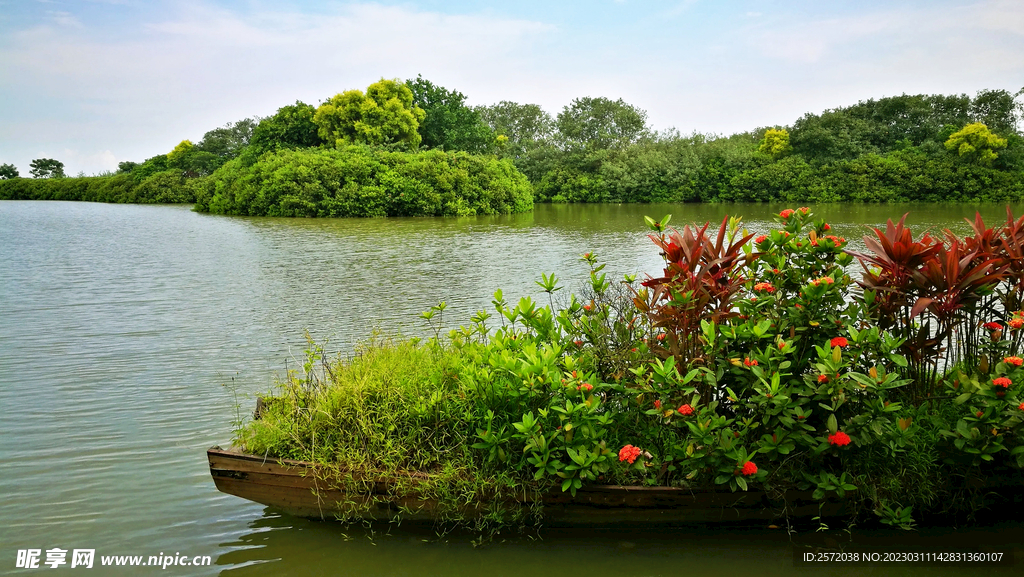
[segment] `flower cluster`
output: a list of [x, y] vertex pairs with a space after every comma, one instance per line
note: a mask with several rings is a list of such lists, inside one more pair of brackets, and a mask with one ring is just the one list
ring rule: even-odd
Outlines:
[[762, 234], [762, 235], [757, 236], [755, 239], [755, 243], [757, 244], [761, 244], [767, 241], [768, 237], [767, 236]]
[[830, 445], [843, 446], [850, 444], [851, 440], [849, 436], [845, 432], [841, 431], [837, 431], [837, 432], [828, 436], [828, 441]]
[[996, 322], [987, 322], [982, 325], [985, 329], [992, 331], [1000, 331], [1004, 328], [1002, 325]]
[[831, 277], [825, 276], [811, 281], [810, 284], [814, 286], [818, 286], [823, 283], [827, 285], [831, 285], [835, 282]]
[[1009, 365], [1013, 365], [1019, 367], [1021, 367], [1024, 363], [1024, 359], [1018, 356], [1011, 356], [1003, 358], [1003, 362]]
[[849, 345], [848, 340], [844, 337], [835, 337], [830, 340], [830, 348], [839, 347], [845, 347]]
[[685, 416], [689, 416], [694, 413], [694, 409], [688, 404], [684, 404], [677, 409], [679, 413]]
[[745, 366], [749, 367], [756, 366], [758, 365], [758, 361], [755, 359], [745, 358], [743, 362]]
[[763, 291], [766, 292], [771, 293], [775, 291], [775, 287], [770, 283], [765, 282], [761, 282], [754, 285], [753, 290], [759, 292]]
[[619, 461], [626, 461], [630, 464], [634, 463], [641, 453], [640, 449], [627, 443], [619, 452]]
[[1011, 379], [1004, 377], [999, 377], [994, 379], [993, 380], [993, 385], [997, 386], [1001, 386], [1007, 389], [1012, 383]]
[[756, 474], [758, 470], [756, 464], [751, 461], [747, 461], [741, 466], [740, 473], [745, 476], [750, 476]]
[[795, 211], [792, 209], [786, 209], [782, 211], [778, 215], [784, 219], [787, 219], [794, 214]]

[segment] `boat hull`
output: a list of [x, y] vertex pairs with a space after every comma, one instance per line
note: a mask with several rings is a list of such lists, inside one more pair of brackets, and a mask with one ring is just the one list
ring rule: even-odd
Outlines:
[[[637, 526], [764, 522], [786, 517], [793, 518], [844, 514], [842, 502], [827, 502], [823, 505], [812, 498], [810, 492], [787, 492], [783, 499], [772, 499], [761, 491], [731, 492], [708, 491], [703, 492], [671, 487], [593, 485], [579, 489], [575, 495], [555, 490], [542, 496], [543, 523], [547, 526]], [[220, 491], [263, 504], [291, 515], [324, 520], [357, 517], [376, 520], [431, 521], [438, 519], [439, 508], [437, 502], [412, 495], [398, 498], [388, 494], [386, 480], [357, 479], [360, 491], [343, 490], [314, 464], [300, 461], [271, 459], [213, 447], [207, 451], [212, 478]], [[512, 504], [530, 504], [521, 500]]]

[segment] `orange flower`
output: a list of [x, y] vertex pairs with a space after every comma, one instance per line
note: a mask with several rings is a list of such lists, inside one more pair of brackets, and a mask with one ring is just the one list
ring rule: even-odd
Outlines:
[[743, 465], [740, 471], [744, 476], [750, 476], [756, 474], [758, 470], [756, 464], [751, 461], [746, 461]]
[[744, 361], [744, 365], [748, 367], [754, 366], [758, 366], [758, 361], [755, 359], [745, 358]]
[[791, 209], [786, 209], [782, 211], [778, 215], [784, 219], [788, 219], [795, 211]]
[[818, 383], [825, 383], [829, 381], [829, 377], [824, 374], [820, 374], [817, 379]]
[[1011, 356], [1003, 359], [1003, 362], [1007, 364], [1012, 365], [1019, 367], [1024, 363], [1024, 359], [1018, 356]]
[[1014, 329], [1020, 329], [1024, 324], [1024, 318], [1016, 317], [1008, 321], [1009, 326]]
[[619, 452], [619, 461], [628, 461], [629, 464], [633, 464], [640, 454], [640, 449], [632, 445], [626, 444]]
[[763, 283], [758, 283], [754, 285], [753, 290], [758, 291], [762, 291], [766, 292], [771, 293], [775, 291], [775, 287], [770, 283], [762, 282]]
[[997, 386], [1001, 386], [1007, 389], [1012, 383], [1011, 379], [1004, 377], [998, 377], [993, 380], [993, 385]]
[[765, 235], [759, 235], [759, 236], [755, 238], [755, 243], [760, 244], [766, 242], [769, 238]]
[[689, 416], [694, 413], [694, 409], [688, 404], [684, 404], [677, 409], [679, 413], [685, 416]]
[[849, 345], [848, 340], [844, 337], [836, 337], [830, 340], [830, 347], [845, 347]]

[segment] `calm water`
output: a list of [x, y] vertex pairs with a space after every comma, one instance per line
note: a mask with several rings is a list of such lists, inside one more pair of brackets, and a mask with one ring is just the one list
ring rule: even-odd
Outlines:
[[[207, 470], [205, 448], [230, 444], [232, 421], [251, 411], [253, 394], [271, 387], [275, 376], [302, 356], [304, 330], [344, 352], [377, 326], [416, 335], [428, 332], [417, 314], [442, 299], [450, 303], [444, 319], [458, 325], [489, 304], [494, 289], [503, 288], [507, 299], [543, 295], [533, 281], [552, 271], [572, 285], [587, 275], [580, 254], [595, 250], [615, 278], [626, 272], [656, 272], [659, 259], [645, 235], [642, 217], [673, 213], [673, 224], [720, 219], [727, 212], [744, 214], [750, 231], [763, 232], [772, 206], [540, 206], [530, 215], [449, 219], [329, 220], [245, 219], [194, 214], [184, 207], [0, 201], [0, 573], [25, 574], [14, 567], [17, 549], [95, 549], [99, 555], [210, 555], [215, 565], [201, 569], [172, 567], [165, 574], [293, 575], [503, 575], [565, 573], [596, 575], [771, 574], [794, 573], [790, 540], [780, 531], [545, 531], [541, 539], [517, 537], [476, 550], [465, 535], [442, 538], [406, 526], [385, 534], [280, 516], [262, 506], [216, 492]], [[858, 239], [864, 228], [909, 210], [915, 230], [950, 228], [963, 233], [975, 206], [828, 206], [820, 209], [837, 234]], [[1014, 523], [994, 530], [971, 529], [961, 538], [991, 545], [1024, 542], [1023, 526]], [[145, 574], [160, 569], [95, 568], [91, 574]], [[982, 215], [995, 224], [1005, 217], [1003, 207], [981, 206]], [[856, 530], [855, 539], [886, 541], [892, 534]], [[907, 574], [903, 567], [871, 570], [872, 574]]]

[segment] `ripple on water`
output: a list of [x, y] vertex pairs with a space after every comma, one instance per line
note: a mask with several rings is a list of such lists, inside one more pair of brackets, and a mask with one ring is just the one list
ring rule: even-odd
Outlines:
[[[261, 506], [217, 492], [209, 476], [204, 449], [230, 443], [232, 420], [249, 411], [247, 395], [266, 389], [286, 366], [294, 367], [305, 346], [304, 329], [344, 352], [376, 326], [418, 335], [428, 331], [416, 315], [441, 299], [450, 303], [445, 319], [462, 324], [476, 309], [489, 309], [493, 291], [502, 287], [508, 300], [541, 295], [533, 280], [555, 271], [571, 288], [587, 274], [579, 255], [594, 250], [608, 265], [609, 277], [657, 269], [659, 261], [642, 227], [642, 215], [676, 214], [673, 222], [720, 220], [725, 212], [747, 212], [746, 224], [754, 233], [770, 230], [769, 207], [653, 205], [539, 207], [533, 215], [456, 219], [310, 220], [224, 218], [194, 214], [184, 207], [51, 202], [0, 202], [0, 512], [2, 540], [9, 551], [29, 547], [93, 547], [100, 554], [156, 554], [162, 551], [215, 556], [218, 565], [198, 575], [227, 569], [237, 575], [281, 575], [284, 567], [302, 574], [448, 574], [574, 572], [621, 575], [655, 562], [693, 572], [732, 567], [736, 573], [762, 568], [789, 554], [789, 549], [747, 537], [731, 542], [702, 534], [606, 536], [596, 534], [550, 535], [543, 541], [515, 540], [480, 552], [463, 540], [445, 544], [411, 530], [398, 538], [374, 538], [332, 525], [281, 517]], [[837, 233], [856, 240], [863, 232], [858, 223], [880, 224], [902, 207], [824, 208]], [[943, 216], [926, 209], [912, 222], [946, 225], [974, 212], [957, 206]], [[986, 219], [1002, 219], [1000, 207], [989, 208]], [[624, 540], [637, 544], [629, 550], [617, 546]], [[410, 544], [419, 535], [432, 543]]]

